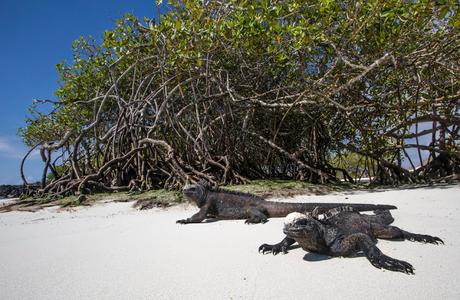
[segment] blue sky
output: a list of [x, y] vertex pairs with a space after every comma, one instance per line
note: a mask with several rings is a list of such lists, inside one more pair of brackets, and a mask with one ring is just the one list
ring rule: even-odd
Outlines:
[[[156, 9], [153, 0], [91, 0], [60, 1], [56, 0], [0, 0], [0, 28], [1, 32], [0, 61], [0, 184], [21, 183], [19, 172], [19, 166], [22, 156], [28, 151], [16, 134], [18, 128], [24, 125], [27, 109], [33, 98], [44, 99], [55, 99], [53, 92], [57, 89], [57, 73], [54, 66], [63, 60], [72, 61], [71, 42], [81, 36], [91, 35], [97, 38], [102, 37], [103, 31], [112, 28], [115, 20], [129, 12], [141, 18], [145, 16], [152, 18], [156, 16]], [[41, 163], [39, 156], [35, 154], [26, 166], [26, 174], [30, 181], [34, 181], [40, 179]]]

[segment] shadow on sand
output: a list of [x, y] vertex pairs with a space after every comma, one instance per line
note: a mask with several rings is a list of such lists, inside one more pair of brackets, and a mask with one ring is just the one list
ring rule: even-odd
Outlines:
[[316, 262], [328, 260], [333, 258], [333, 257], [326, 255], [314, 253], [309, 252], [304, 255], [303, 260], [310, 262]]
[[337, 257], [321, 254], [315, 253], [311, 253], [309, 252], [305, 254], [303, 258], [304, 261], [313, 262], [318, 262], [333, 259], [342, 258], [351, 259], [356, 258], [360, 258], [365, 257], [364, 253], [360, 252], [355, 254], [355, 255], [344, 257]]

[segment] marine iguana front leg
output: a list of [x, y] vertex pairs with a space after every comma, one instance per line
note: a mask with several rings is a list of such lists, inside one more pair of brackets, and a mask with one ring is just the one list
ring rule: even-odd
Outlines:
[[372, 230], [375, 236], [375, 237], [383, 239], [397, 239], [401, 240], [405, 239], [407, 240], [421, 242], [425, 243], [440, 244], [444, 244], [443, 240], [438, 237], [422, 234], [417, 234], [405, 231], [397, 227], [393, 226], [387, 226], [376, 224], [372, 224]]
[[374, 241], [367, 235], [362, 233], [355, 233], [335, 240], [330, 246], [330, 254], [334, 256], [350, 256], [354, 254], [358, 251], [363, 251], [367, 258], [375, 268], [383, 268], [392, 271], [402, 272], [408, 274], [414, 274], [414, 268], [410, 263], [392, 258], [383, 254], [376, 246]]
[[193, 215], [190, 218], [178, 220], [175, 222], [181, 224], [195, 223], [199, 223], [206, 219], [206, 218], [208, 214], [209, 206], [207, 205], [205, 206], [203, 206], [199, 211], [199, 212]]
[[263, 244], [259, 247], [258, 252], [264, 254], [270, 253], [270, 251], [273, 255], [277, 255], [277, 254], [282, 252], [285, 254], [287, 253], [287, 249], [293, 244], [295, 243], [295, 240], [286, 236], [282, 241], [276, 244], [271, 245], [269, 244]]

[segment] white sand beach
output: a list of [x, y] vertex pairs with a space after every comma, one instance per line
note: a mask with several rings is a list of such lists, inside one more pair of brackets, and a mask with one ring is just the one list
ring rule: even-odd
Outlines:
[[12, 212], [0, 214], [0, 299], [312, 299], [434, 299], [460, 299], [460, 188], [459, 185], [372, 192], [358, 192], [319, 196], [298, 196], [290, 201], [351, 202], [393, 204], [400, 209], [392, 211], [395, 218], [394, 225], [412, 232], [440, 236], [447, 243], [441, 246], [411, 242], [379, 241], [378, 247], [387, 255], [410, 262], [415, 268], [415, 276], [376, 269], [364, 257], [350, 258], [332, 258], [308, 253], [299, 248], [291, 250], [287, 255], [261, 255], [256, 251], [261, 243], [277, 243], [282, 237], [282, 219], [272, 219], [265, 225], [247, 225], [242, 221], [224, 221], [202, 224], [177, 225], [175, 221], [189, 216], [198, 210], [188, 204], [165, 209], [138, 211], [132, 208], [130, 203], [100, 203], [95, 206], [78, 208], [73, 211], [61, 211], [51, 208], [34, 213], [24, 212]]

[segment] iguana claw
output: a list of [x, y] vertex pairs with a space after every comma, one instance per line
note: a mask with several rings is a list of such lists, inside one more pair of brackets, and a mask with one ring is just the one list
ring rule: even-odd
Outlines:
[[443, 240], [438, 237], [427, 235], [419, 234], [405, 233], [405, 237], [407, 240], [425, 243], [438, 244], [444, 244]]
[[259, 253], [266, 254], [271, 252], [274, 255], [276, 255], [282, 252], [285, 254], [287, 251], [286, 247], [281, 246], [277, 244], [273, 245], [266, 244], [262, 244], [259, 248], [258, 251]]

